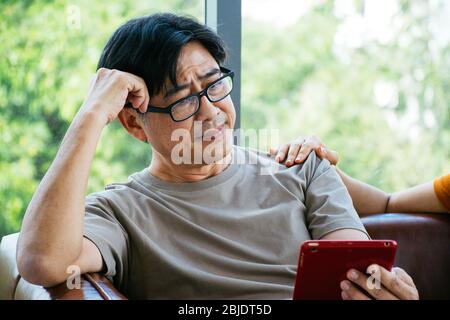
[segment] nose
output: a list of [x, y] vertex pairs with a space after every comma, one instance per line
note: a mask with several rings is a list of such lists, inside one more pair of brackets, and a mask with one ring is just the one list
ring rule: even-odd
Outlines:
[[200, 107], [198, 112], [196, 116], [197, 120], [202, 121], [210, 121], [214, 119], [220, 112], [220, 111], [221, 110], [208, 100], [206, 96], [202, 96], [200, 102]]

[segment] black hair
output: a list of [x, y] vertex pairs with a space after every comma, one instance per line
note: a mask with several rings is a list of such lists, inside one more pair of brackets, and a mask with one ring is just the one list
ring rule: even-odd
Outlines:
[[97, 69], [102, 68], [115, 69], [131, 73], [143, 78], [146, 83], [150, 96], [157, 94], [165, 87], [165, 82], [168, 77], [173, 86], [177, 87], [176, 75], [178, 58], [182, 47], [189, 42], [198, 41], [209, 52], [219, 65], [226, 59], [226, 51], [224, 42], [213, 30], [189, 17], [178, 16], [170, 13], [159, 13], [130, 20], [116, 30], [107, 43], [100, 58]]

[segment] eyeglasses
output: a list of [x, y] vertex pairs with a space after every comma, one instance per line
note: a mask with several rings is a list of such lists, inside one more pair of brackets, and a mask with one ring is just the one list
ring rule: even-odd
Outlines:
[[[166, 107], [156, 107], [148, 105], [147, 111], [143, 113], [136, 109], [136, 111], [142, 114], [149, 112], [170, 114], [173, 121], [178, 122], [186, 120], [194, 115], [199, 111], [201, 98], [205, 95], [209, 101], [213, 103], [218, 102], [226, 98], [231, 92], [233, 88], [233, 82], [234, 72], [221, 66], [220, 69], [223, 74], [220, 78], [214, 81], [201, 91], [180, 99]], [[129, 102], [125, 107], [132, 107]]]

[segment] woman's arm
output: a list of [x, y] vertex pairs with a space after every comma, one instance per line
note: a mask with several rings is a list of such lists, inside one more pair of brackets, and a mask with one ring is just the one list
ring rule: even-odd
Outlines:
[[[389, 212], [393, 213], [398, 212], [445, 212], [449, 211], [450, 203], [450, 174], [435, 180], [434, 184], [430, 182], [419, 185], [391, 194], [385, 192], [375, 187], [351, 177], [336, 167], [337, 171], [348, 190], [353, 202], [354, 207], [360, 216], [368, 215], [376, 213]], [[310, 152], [315, 151], [318, 157], [329, 160], [331, 164], [336, 165], [339, 160], [337, 152], [326, 148], [317, 136], [311, 136], [313, 137], [299, 138], [278, 148], [273, 148], [268, 153], [275, 156], [275, 160], [281, 163], [286, 159], [285, 166], [291, 166], [297, 164], [302, 163]]]
[[337, 169], [352, 198], [354, 206], [359, 215], [366, 215], [375, 213], [386, 212], [394, 213], [399, 212], [445, 212], [447, 211], [436, 195], [432, 182], [421, 184], [389, 195], [388, 193], [353, 178], [347, 175], [339, 169]]
[[405, 190], [398, 192], [392, 194], [388, 203], [387, 212], [446, 212], [447, 210], [439, 200], [436, 194], [433, 185], [433, 181], [415, 186]]
[[336, 170], [341, 178], [347, 189], [352, 199], [354, 207], [360, 216], [363, 216], [378, 213], [388, 212], [388, 209], [391, 195], [375, 187], [363, 182], [353, 178], [346, 174], [340, 169], [336, 168]]

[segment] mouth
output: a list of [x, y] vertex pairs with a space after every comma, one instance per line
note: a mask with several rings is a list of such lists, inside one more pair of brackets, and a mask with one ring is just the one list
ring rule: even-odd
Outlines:
[[207, 129], [203, 134], [201, 138], [202, 138], [203, 141], [214, 141], [223, 138], [225, 130], [225, 123], [222, 124], [214, 128]]

